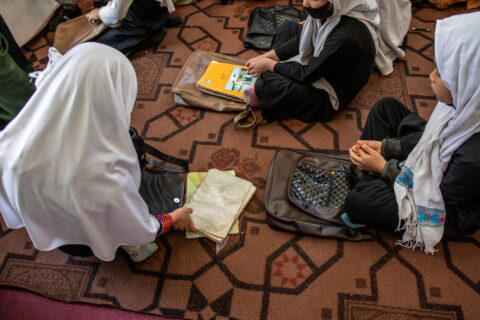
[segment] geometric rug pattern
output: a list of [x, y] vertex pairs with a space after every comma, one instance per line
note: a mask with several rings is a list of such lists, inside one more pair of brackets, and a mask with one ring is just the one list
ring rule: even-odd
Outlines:
[[[301, 1], [235, 1], [224, 6], [215, 0], [201, 0], [195, 4], [178, 7], [176, 13], [185, 19], [181, 27], [168, 29], [167, 37], [157, 47], [137, 52], [131, 58], [138, 77], [138, 96], [132, 116], [132, 124], [147, 142], [162, 151], [189, 161], [190, 171], [206, 171], [210, 168], [235, 171], [237, 175], [252, 182], [257, 188], [256, 194], [240, 217], [240, 234], [231, 236], [226, 246], [217, 255], [214, 243], [206, 239], [186, 239], [183, 233], [175, 231], [156, 239], [160, 249], [148, 261], [134, 264], [120, 249], [115, 260], [107, 263], [94, 258], [79, 258], [67, 255], [58, 250], [40, 252], [34, 248], [25, 230], [9, 230], [0, 218], [0, 285], [23, 288], [62, 301], [109, 305], [117, 308], [178, 318], [201, 319], [350, 319], [448, 320], [477, 319], [480, 311], [480, 232], [462, 239], [442, 242], [433, 256], [395, 246], [395, 234], [381, 230], [373, 241], [354, 242], [337, 239], [305, 236], [273, 230], [267, 225], [263, 199], [268, 168], [275, 151], [283, 147], [342, 154], [358, 139], [370, 108], [380, 97], [391, 96], [403, 102], [407, 107], [428, 119], [436, 103], [428, 78], [433, 66], [433, 32], [409, 31], [405, 58], [395, 62], [393, 75], [383, 77], [375, 70], [366, 86], [349, 106], [328, 123], [305, 123], [294, 119], [265, 124], [251, 130], [237, 130], [234, 126], [231, 113], [221, 113], [175, 105], [171, 87], [182, 66], [194, 50], [201, 49], [248, 59], [262, 52], [243, 47], [249, 14], [256, 6], [291, 5], [301, 9]], [[463, 6], [454, 6], [442, 11], [427, 5], [413, 8], [412, 27], [435, 29], [435, 19], [467, 11]], [[26, 55], [38, 70], [45, 68], [48, 46], [52, 44], [53, 33], [43, 33], [24, 47]]]

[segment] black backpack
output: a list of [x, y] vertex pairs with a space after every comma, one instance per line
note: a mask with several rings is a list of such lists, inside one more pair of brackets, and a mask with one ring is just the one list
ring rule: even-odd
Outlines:
[[[129, 132], [136, 151], [137, 153], [141, 169], [141, 184], [139, 189], [139, 193], [147, 204], [150, 213], [155, 215], [168, 213], [178, 208], [182, 207], [184, 195], [184, 184], [183, 180], [177, 173], [183, 173], [188, 171], [188, 162], [184, 160], [165, 154], [145, 143], [143, 139], [138, 134], [135, 128], [130, 128]], [[147, 157], [147, 153], [163, 161], [162, 163]], [[177, 167], [166, 166], [165, 163], [173, 164]], [[150, 164], [152, 169], [147, 168], [147, 164]]]

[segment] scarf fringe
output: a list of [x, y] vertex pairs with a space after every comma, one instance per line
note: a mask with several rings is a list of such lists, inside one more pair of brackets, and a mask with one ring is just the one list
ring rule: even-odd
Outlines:
[[405, 231], [404, 236], [405, 234], [411, 239], [405, 240], [401, 239], [396, 241], [395, 246], [400, 246], [414, 250], [417, 248], [419, 248], [427, 254], [433, 254], [439, 250], [434, 248], [428, 249], [426, 248], [424, 243], [416, 240], [417, 236], [417, 232], [421, 232], [418, 228], [418, 221], [414, 215], [410, 215], [404, 219], [401, 219], [397, 228], [396, 231]]
[[415, 214], [411, 214], [411, 215], [399, 220], [399, 223], [395, 231], [404, 231], [412, 237], [415, 238], [419, 230], [418, 226], [418, 222], [417, 218]]
[[425, 247], [424, 243], [418, 242], [417, 240], [411, 239], [413, 240], [405, 240], [407, 241], [402, 240], [398, 240], [395, 244], [395, 246], [402, 246], [402, 247], [414, 250], [419, 247], [425, 254], [429, 254], [434, 255], [435, 252], [438, 252], [438, 249], [433, 248], [429, 250]]
[[395, 246], [400, 246], [414, 250], [417, 248], [422, 248], [424, 247], [423, 243], [421, 243], [417, 241], [412, 239], [413, 240], [405, 240], [407, 241], [401, 240], [397, 240], [395, 244]]

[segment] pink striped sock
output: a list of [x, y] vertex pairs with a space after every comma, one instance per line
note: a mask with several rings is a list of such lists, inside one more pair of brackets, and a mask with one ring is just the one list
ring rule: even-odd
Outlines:
[[253, 88], [249, 88], [244, 91], [244, 96], [245, 102], [249, 105], [253, 107], [257, 107], [261, 106], [261, 102], [255, 92], [255, 89]]

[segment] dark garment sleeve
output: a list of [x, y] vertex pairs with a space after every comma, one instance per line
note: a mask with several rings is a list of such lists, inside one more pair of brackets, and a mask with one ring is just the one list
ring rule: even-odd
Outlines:
[[335, 29], [328, 37], [320, 54], [316, 57], [312, 57], [307, 65], [303, 65], [295, 62], [281, 62], [276, 64], [273, 71], [282, 75], [292, 80], [310, 84], [323, 77], [325, 77], [337, 71], [338, 71], [338, 66], [343, 64], [354, 54], [356, 43], [352, 41], [348, 36], [341, 32], [335, 32]]
[[420, 139], [423, 131], [415, 132], [401, 137], [395, 138], [386, 138], [382, 140], [382, 146], [381, 153], [383, 157], [387, 160], [392, 159], [397, 159], [401, 161], [405, 160], [408, 156], [408, 155], [414, 148]]
[[384, 178], [392, 187], [397, 177], [401, 170], [400, 163], [397, 159], [391, 159], [386, 162], [386, 163], [381, 173], [382, 178]]
[[423, 133], [423, 131], [418, 131], [420, 132], [416, 132], [409, 134], [408, 134], [399, 138], [402, 151], [405, 160], [408, 155], [414, 148], [420, 139]]
[[382, 140], [381, 149], [381, 154], [386, 160], [395, 159], [400, 159], [403, 155], [399, 138], [385, 138]]

